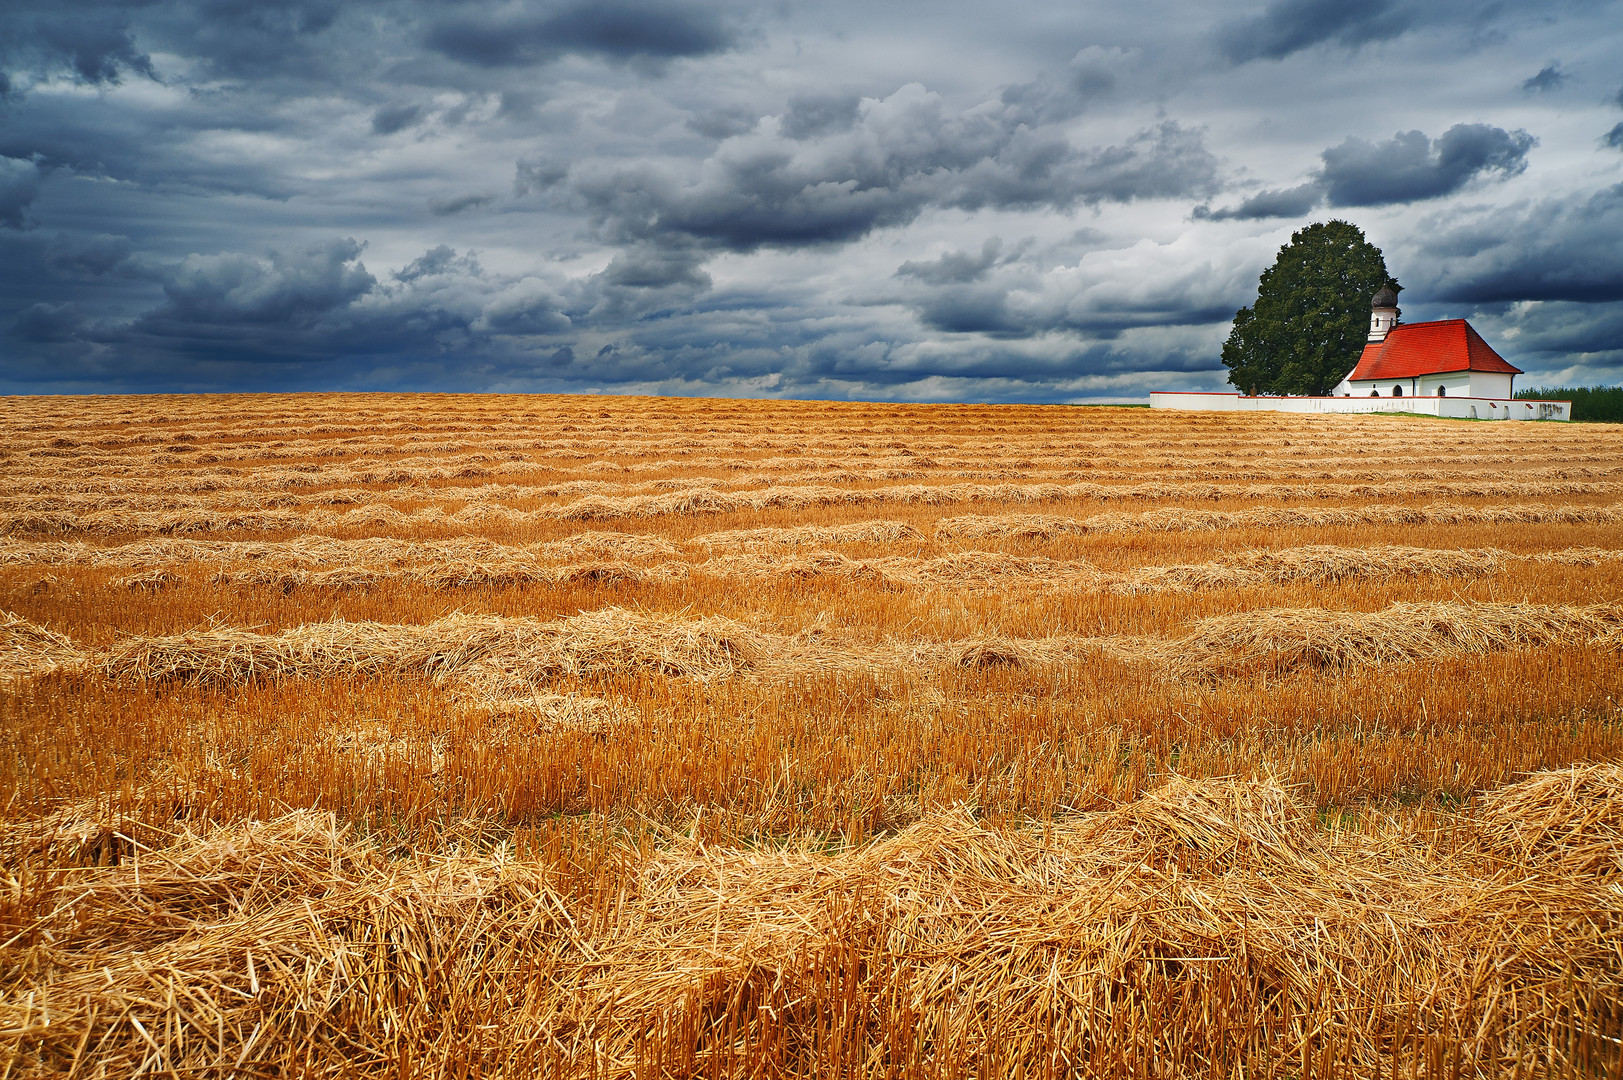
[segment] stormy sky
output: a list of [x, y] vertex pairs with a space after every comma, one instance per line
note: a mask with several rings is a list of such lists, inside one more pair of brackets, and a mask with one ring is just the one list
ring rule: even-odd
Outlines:
[[1141, 398], [1150, 388], [1221, 388], [1220, 348], [1233, 315], [1294, 229], [1334, 217], [1360, 225], [1402, 283], [1405, 321], [1466, 316], [1532, 385], [1623, 381], [1623, 2], [1275, 0], [1268, 4], [859, 2], [761, 5], [725, 0], [203, 0], [6, 0], [0, 7], [0, 392], [378, 389], [595, 392], [870, 399], [1075, 401]]

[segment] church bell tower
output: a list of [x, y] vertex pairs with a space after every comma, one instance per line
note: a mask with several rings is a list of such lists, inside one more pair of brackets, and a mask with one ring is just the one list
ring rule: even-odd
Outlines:
[[1402, 288], [1394, 281], [1388, 281], [1372, 298], [1371, 322], [1367, 341], [1374, 343], [1383, 342], [1388, 333], [1398, 322], [1401, 312], [1397, 305], [1397, 294]]

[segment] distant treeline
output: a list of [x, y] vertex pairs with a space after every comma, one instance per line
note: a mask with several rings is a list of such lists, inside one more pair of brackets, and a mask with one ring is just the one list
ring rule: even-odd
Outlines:
[[1590, 387], [1543, 387], [1516, 391], [1514, 397], [1519, 399], [1570, 400], [1572, 404], [1572, 421], [1623, 423], [1623, 385]]

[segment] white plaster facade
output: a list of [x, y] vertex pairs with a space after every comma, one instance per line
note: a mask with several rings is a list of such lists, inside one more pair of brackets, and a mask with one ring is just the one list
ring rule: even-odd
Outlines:
[[[1332, 390], [1332, 396], [1429, 397], [1435, 396], [1503, 399], [1512, 397], [1514, 375], [1494, 372], [1460, 371], [1385, 381], [1371, 380], [1352, 381], [1346, 377]], [[1393, 393], [1401, 386], [1401, 394]]]

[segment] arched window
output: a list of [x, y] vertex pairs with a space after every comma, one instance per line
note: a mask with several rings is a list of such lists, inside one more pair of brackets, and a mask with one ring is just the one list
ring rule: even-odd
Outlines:
[[1400, 384], [1393, 387], [1392, 397], [1399, 397], [1403, 396], [1403, 389]]
[[1436, 396], [1441, 397], [1446, 397], [1446, 386], [1441, 385], [1437, 387]]
[[1379, 395], [1378, 389], [1371, 389], [1369, 396], [1374, 397], [1378, 397]]

